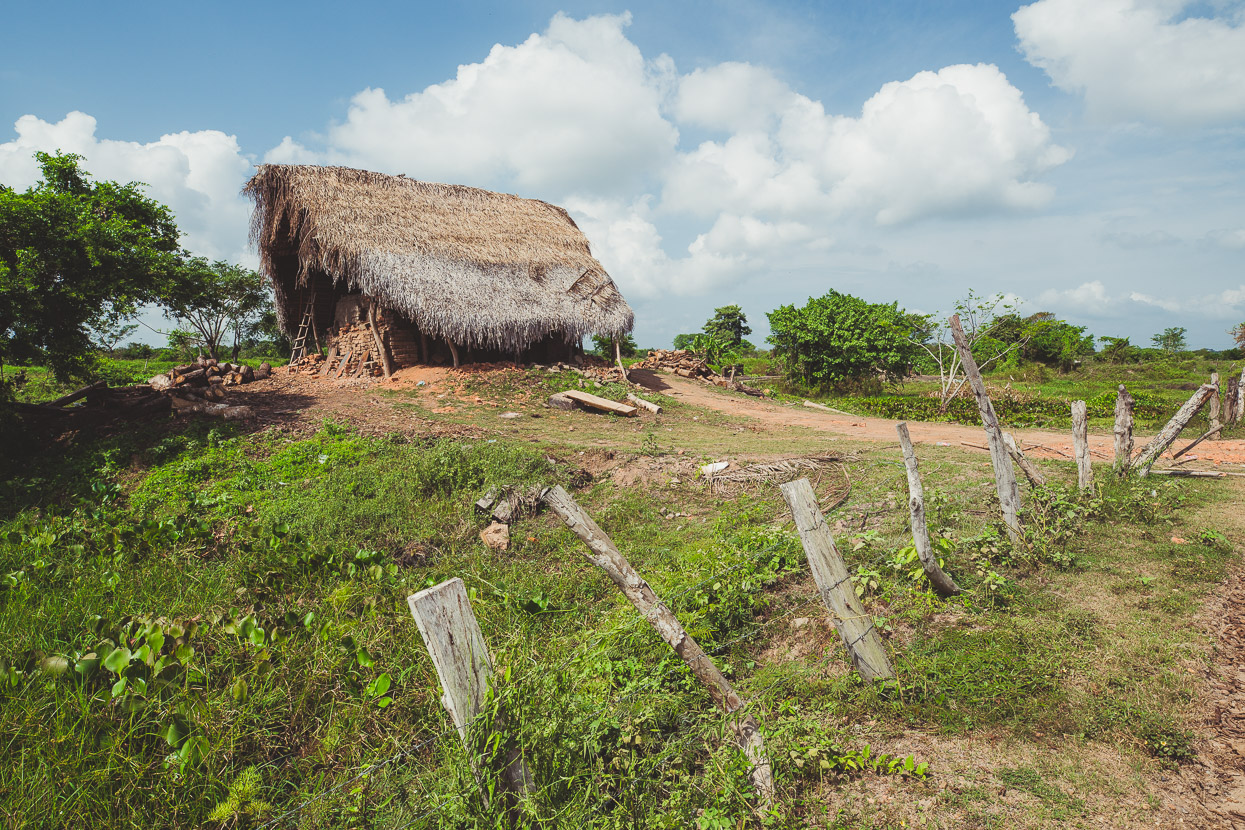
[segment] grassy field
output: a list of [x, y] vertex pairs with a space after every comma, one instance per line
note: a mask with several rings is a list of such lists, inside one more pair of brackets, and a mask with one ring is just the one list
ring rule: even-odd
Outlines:
[[[917, 827], [997, 827], [1153, 823], [1152, 777], [1194, 753], [1195, 670], [1213, 659], [1195, 615], [1235, 560], [1242, 529], [1237, 481], [1118, 482], [1103, 475], [1094, 494], [1076, 495], [1069, 464], [1042, 462], [1055, 485], [1025, 495], [1026, 541], [1011, 546], [993, 518], [989, 463], [951, 447], [921, 448], [932, 525], [963, 596], [938, 600], [910, 560], [905, 479], [894, 450], [836, 441], [843, 462], [814, 475], [828, 514], [860, 595], [881, 629], [900, 676], [896, 684], [865, 685], [849, 669], [774, 484], [726, 495], [704, 488], [693, 467], [715, 447], [764, 455], [825, 448], [825, 440], [796, 431], [780, 440], [753, 435], [743, 421], [663, 399], [668, 412], [648, 422], [551, 414], [505, 424], [481, 439], [374, 438], [328, 422], [314, 434], [246, 433], [236, 424], [193, 422], [83, 444], [6, 478], [0, 495], [0, 695], [0, 818], [11, 827], [482, 827], [505, 823], [481, 798], [464, 751], [439, 704], [439, 685], [404, 598], [453, 575], [463, 578], [502, 679], [497, 690], [509, 713], [502, 742], [523, 749], [539, 788], [521, 812], [534, 827]], [[542, 513], [516, 521], [506, 553], [484, 548], [472, 502], [493, 486], [561, 483], [571, 489], [746, 697], [766, 736], [780, 793], [774, 811], [760, 816], [726, 723], [684, 666], [638, 617], [555, 517]], [[507, 401], [575, 380], [518, 373], [505, 381], [469, 380], [481, 400]], [[411, 393], [386, 392], [392, 403], [432, 417], [431, 403]], [[436, 418], [481, 423], [477, 409], [461, 406]]]
[[[78, 381], [67, 383], [58, 382], [43, 366], [4, 366], [4, 380], [14, 384], [16, 400], [28, 402], [39, 402], [53, 399], [81, 387], [82, 382]], [[181, 365], [184, 361], [149, 360], [101, 358], [85, 382], [107, 381], [110, 386], [120, 386], [146, 383], [154, 375], [166, 372], [176, 365]], [[256, 367], [266, 361], [275, 367], [289, 362], [283, 357], [257, 357], [253, 358], [240, 358], [238, 362]]]

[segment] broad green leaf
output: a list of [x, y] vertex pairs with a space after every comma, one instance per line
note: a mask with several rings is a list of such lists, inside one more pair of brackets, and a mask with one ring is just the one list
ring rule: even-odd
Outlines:
[[121, 696], [125, 692], [127, 684], [127, 678], [122, 677], [112, 686], [111, 695], [114, 698]]
[[368, 697], [375, 698], [382, 696], [389, 690], [391, 683], [390, 674], [384, 673], [375, 678], [366, 688], [366, 693]]
[[129, 666], [132, 655], [128, 648], [123, 646], [111, 650], [103, 659], [103, 667], [115, 674], [119, 674]]
[[193, 657], [195, 653], [194, 647], [184, 643], [175, 648], [175, 657], [181, 664], [186, 665]]

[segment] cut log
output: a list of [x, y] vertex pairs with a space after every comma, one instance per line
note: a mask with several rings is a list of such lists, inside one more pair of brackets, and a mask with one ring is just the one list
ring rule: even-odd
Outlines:
[[1033, 486], [1044, 486], [1046, 482], [1044, 476], [1032, 461], [1026, 457], [1010, 433], [1002, 432], [1002, 438], [1010, 456]]
[[987, 437], [995, 475], [996, 489], [1005, 525], [1012, 541], [1020, 541], [1021, 535], [1018, 515], [1020, 504], [1019, 493], [1010, 456], [1003, 442], [998, 419], [957, 314], [948, 319], [955, 344], [960, 356], [961, 364], [973, 390]]
[[632, 393], [628, 393], [625, 399], [636, 406], [654, 414], [660, 414], [662, 411], [662, 407], [639, 397]]
[[48, 402], [43, 405], [54, 407], [62, 407], [75, 402], [89, 395], [98, 390], [107, 388], [107, 381], [99, 381], [79, 389], [69, 394]]
[[923, 488], [919, 472], [918, 461], [910, 437], [906, 422], [900, 422], [896, 426], [906, 469], [910, 496], [910, 522], [917, 554], [930, 584], [939, 595], [945, 598], [959, 594], [961, 590], [955, 582], [942, 569], [932, 549], [924, 512]]
[[1217, 391], [1215, 387], [1208, 384], [1202, 386], [1193, 394], [1164, 427], [1138, 454], [1132, 463], [1132, 468], [1140, 470], [1139, 476], [1146, 476], [1155, 462], [1174, 441], [1189, 422]]
[[638, 411], [636, 407], [625, 404], [621, 404], [601, 397], [577, 390], [567, 390], [558, 393], [582, 405], [595, 409], [628, 417], [635, 417]]
[[865, 611], [856, 596], [845, 564], [835, 545], [833, 536], [818, 505], [816, 496], [807, 478], [781, 484], [780, 489], [790, 508], [813, 575], [827, 609], [857, 671], [864, 680], [886, 680], [895, 678], [895, 673], [872, 618]]
[[1087, 405], [1082, 399], [1071, 403], [1071, 413], [1074, 451], [1078, 474], [1078, 489], [1083, 492], [1093, 490], [1093, 476], [1089, 450], [1087, 428]]
[[173, 378], [166, 374], [161, 374], [153, 377], [148, 381], [150, 387], [157, 391], [164, 391], [173, 387]]
[[684, 662], [709, 693], [712, 699], [728, 714], [740, 713], [732, 724], [737, 743], [752, 766], [750, 778], [763, 804], [768, 807], [774, 798], [774, 785], [771, 766], [758, 725], [752, 714], [744, 711], [746, 704], [715, 664], [646, 582], [632, 567], [610, 539], [561, 486], [555, 486], [545, 493], [543, 500], [590, 549], [585, 558], [605, 572], [624, 595]]
[[1134, 419], [1134, 401], [1124, 385], [1120, 384], [1117, 391], [1117, 400], [1115, 405], [1114, 440], [1115, 461], [1114, 467], [1118, 475], [1125, 475], [1129, 472], [1134, 445], [1133, 427]]
[[252, 382], [255, 378], [255, 372], [254, 368], [248, 365], [243, 365], [239, 371], [242, 377], [242, 382], [247, 383]]

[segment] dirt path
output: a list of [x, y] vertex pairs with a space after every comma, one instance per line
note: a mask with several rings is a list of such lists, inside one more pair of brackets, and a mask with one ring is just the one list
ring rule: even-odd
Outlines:
[[[896, 443], [895, 421], [877, 417], [843, 414], [797, 405], [786, 405], [767, 400], [729, 394], [715, 387], [674, 376], [640, 370], [631, 372], [632, 380], [651, 389], [695, 405], [732, 415], [755, 419], [775, 429], [797, 426], [873, 442]], [[948, 423], [932, 423], [912, 421], [909, 426], [911, 436], [916, 443], [985, 448], [985, 437], [980, 427]], [[1011, 430], [1015, 438], [1023, 443], [1027, 453], [1039, 458], [1072, 459], [1071, 432], [1023, 429]], [[1245, 440], [1202, 442], [1193, 452], [1197, 459], [1184, 467], [1203, 468], [1223, 463], [1245, 466]], [[1091, 453], [1097, 461], [1110, 461], [1114, 456], [1113, 436], [1092, 433], [1089, 437]], [[1136, 447], [1142, 446], [1149, 437], [1137, 435]], [[1193, 439], [1189, 439], [1175, 442], [1179, 448]]]

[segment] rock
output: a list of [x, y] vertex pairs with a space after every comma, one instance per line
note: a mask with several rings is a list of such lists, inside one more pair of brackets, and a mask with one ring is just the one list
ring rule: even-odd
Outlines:
[[508, 525], [496, 521], [492, 523], [480, 533], [481, 540], [488, 548], [498, 551], [507, 551], [510, 541]]
[[556, 393], [548, 398], [548, 405], [553, 408], [561, 410], [571, 410], [575, 408], [575, 402], [562, 393]]
[[162, 374], [152, 377], [149, 381], [149, 385], [154, 389], [158, 391], [163, 391], [171, 388], [173, 384], [172, 378], [166, 374]]

